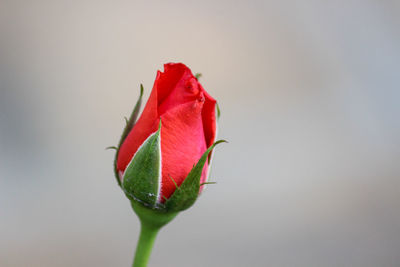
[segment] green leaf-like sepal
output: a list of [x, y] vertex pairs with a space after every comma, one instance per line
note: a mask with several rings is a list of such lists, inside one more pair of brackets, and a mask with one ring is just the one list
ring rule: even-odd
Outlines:
[[176, 212], [185, 210], [192, 206], [196, 200], [198, 196], [200, 188], [200, 180], [202, 173], [203, 168], [209, 154], [216, 145], [223, 142], [227, 142], [224, 140], [220, 140], [211, 145], [207, 150], [202, 156], [197, 163], [192, 169], [186, 178], [181, 185], [177, 188], [173, 194], [165, 203], [166, 209], [169, 211]]
[[122, 144], [135, 124], [140, 110], [142, 99], [144, 89], [142, 84], [140, 84], [140, 94], [138, 99], [129, 119], [125, 118], [126, 122], [126, 125], [124, 129], [116, 151], [114, 162], [114, 172], [118, 183], [121, 187], [121, 182], [119, 176], [117, 168], [117, 161], [119, 150]]
[[142, 99], [144, 89], [142, 84], [140, 84], [140, 94], [136, 104], [128, 120], [126, 120], [126, 127], [125, 127], [120, 141], [119, 146], [120, 147], [135, 124], [140, 110]]
[[139, 148], [126, 168], [123, 179], [122, 188], [128, 197], [141, 203], [145, 206], [152, 207], [150, 208], [156, 207], [158, 198], [160, 193], [161, 169], [161, 151], [160, 142], [161, 121], [160, 123], [158, 131], [149, 136]]

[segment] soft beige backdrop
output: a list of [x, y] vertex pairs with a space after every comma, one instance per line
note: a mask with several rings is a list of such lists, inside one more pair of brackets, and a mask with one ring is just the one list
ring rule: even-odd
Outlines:
[[157, 1], [66, 1], [0, 1], [0, 266], [64, 267], [77, 266], [130, 266], [140, 226], [126, 198], [116, 184], [112, 170], [113, 152], [103, 149], [117, 143], [124, 124], [123, 117], [129, 114], [138, 95], [140, 82], [145, 85], [147, 98], [156, 74], [164, 62], [181, 61], [202, 74], [201, 83], [219, 101], [221, 106], [220, 137], [231, 141], [217, 148], [211, 177], [218, 184], [209, 186], [193, 208], [183, 213], [159, 234], [150, 266], [176, 267], [319, 266], [373, 267], [380, 266], [394, 267], [400, 265], [400, 19], [399, 1]]

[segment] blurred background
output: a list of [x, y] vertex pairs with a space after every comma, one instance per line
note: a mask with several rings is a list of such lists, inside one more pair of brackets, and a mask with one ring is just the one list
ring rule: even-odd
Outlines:
[[218, 136], [231, 142], [216, 149], [211, 179], [218, 184], [208, 186], [194, 207], [180, 215], [160, 233], [149, 266], [177, 267], [310, 266], [400, 266], [400, 16], [400, 1], [189, 1], [66, 1], [0, 1], [0, 266], [130, 266], [139, 232], [139, 222], [115, 180], [112, 165], [114, 153], [103, 148], [117, 144], [124, 125], [124, 116], [129, 115], [138, 96], [140, 83], [144, 84], [147, 97], [152, 87], [156, 73], [167, 62], [184, 62], [195, 72], [203, 73], [201, 81], [207, 91], [219, 101], [222, 113]]

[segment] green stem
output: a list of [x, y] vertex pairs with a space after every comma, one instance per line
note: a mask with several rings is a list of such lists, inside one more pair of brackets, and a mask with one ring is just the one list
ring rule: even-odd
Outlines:
[[149, 260], [154, 242], [156, 238], [158, 232], [161, 228], [172, 220], [177, 216], [178, 212], [164, 212], [146, 207], [132, 199], [131, 204], [134, 210], [138, 216], [140, 220], [141, 224], [141, 230], [136, 250], [134, 261], [132, 267], [146, 267]]
[[149, 227], [145, 225], [147, 224], [142, 223], [141, 226], [141, 230], [139, 239], [137, 245], [134, 261], [132, 267], [146, 267], [149, 260], [155, 239], [160, 228]]

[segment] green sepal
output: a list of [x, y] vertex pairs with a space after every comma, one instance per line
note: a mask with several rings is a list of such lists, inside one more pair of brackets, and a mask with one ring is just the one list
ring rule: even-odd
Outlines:
[[140, 110], [142, 99], [144, 89], [142, 84], [140, 84], [140, 93], [139, 97], [131, 114], [129, 120], [128, 118], [127, 120], [125, 116], [126, 123], [126, 125], [124, 129], [116, 151], [114, 162], [114, 172], [118, 183], [121, 187], [121, 182], [119, 176], [117, 168], [117, 162], [119, 150], [122, 144], [131, 130], [135, 124]]
[[175, 191], [171, 197], [165, 202], [165, 206], [167, 210], [173, 212], [177, 212], [185, 210], [192, 206], [195, 202], [198, 196], [200, 188], [200, 181], [202, 173], [203, 168], [209, 154], [216, 145], [223, 142], [227, 142], [224, 140], [217, 141], [207, 149], [197, 163], [192, 169], [183, 182]]
[[141, 203], [145, 206], [152, 207], [150, 208], [156, 207], [160, 188], [161, 170], [161, 149], [160, 144], [161, 120], [160, 122], [159, 128], [156, 132], [149, 136], [139, 148], [126, 168], [123, 179], [122, 188], [129, 198], [137, 201]]
[[142, 84], [140, 84], [140, 94], [136, 104], [129, 118], [130, 119], [126, 121], [126, 126], [121, 137], [120, 144], [119, 142], [119, 147], [120, 147], [135, 124], [140, 110], [144, 89]]

